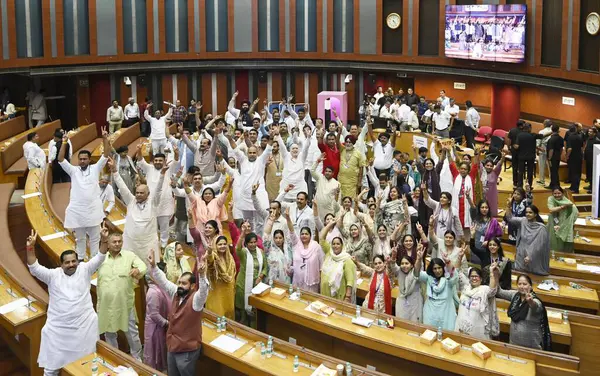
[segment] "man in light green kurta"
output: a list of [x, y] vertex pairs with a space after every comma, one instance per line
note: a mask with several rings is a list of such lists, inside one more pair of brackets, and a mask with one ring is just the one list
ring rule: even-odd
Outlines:
[[113, 233], [108, 238], [108, 242], [101, 244], [101, 247], [108, 247], [108, 253], [106, 259], [97, 272], [97, 309], [100, 334], [104, 333], [106, 342], [118, 349], [117, 334], [118, 330], [124, 332], [129, 344], [131, 355], [138, 360], [141, 360], [142, 350], [137, 324], [137, 318], [134, 306], [134, 290], [139, 279], [143, 277], [147, 269], [145, 263], [131, 251], [122, 250], [122, 234]]

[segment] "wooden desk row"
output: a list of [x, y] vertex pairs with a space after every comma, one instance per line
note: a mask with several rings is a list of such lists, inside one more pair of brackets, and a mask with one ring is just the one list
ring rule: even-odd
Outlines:
[[[220, 375], [230, 375], [236, 372], [247, 375], [269, 375], [276, 376], [293, 374], [293, 365], [295, 355], [299, 357], [298, 375], [310, 376], [322, 364], [330, 369], [335, 369], [338, 364], [346, 365], [346, 361], [333, 358], [273, 337], [274, 347], [274, 353], [271, 358], [262, 358], [260, 348], [261, 343], [267, 344], [267, 335], [232, 321], [228, 320], [227, 333], [219, 333], [216, 329], [216, 317], [211, 311], [204, 311], [203, 318], [203, 336], [202, 340], [203, 354], [200, 358], [197, 365], [197, 371], [201, 370], [201, 374]], [[99, 372], [115, 372], [102, 364], [106, 361], [113, 369], [118, 366], [131, 367], [141, 376], [164, 375], [136, 361], [122, 352], [109, 346], [105, 342], [99, 341], [97, 347], [97, 356], [99, 367]], [[63, 368], [62, 375], [75, 376], [85, 376], [90, 375], [93, 353], [74, 362]], [[215, 340], [222, 336], [226, 336], [238, 342], [242, 346], [232, 352], [214, 344]], [[354, 375], [381, 376], [385, 374], [352, 364]]]
[[[600, 273], [596, 273], [589, 270], [583, 269], [577, 265], [582, 265], [600, 267], [600, 257], [573, 253], [569, 253], [555, 252], [556, 260], [551, 258], [550, 261], [550, 273], [557, 276], [570, 278], [593, 282], [600, 282]], [[514, 245], [503, 243], [502, 245], [505, 257], [506, 257], [514, 261], [515, 259], [516, 250]], [[566, 258], [571, 258], [576, 260], [577, 264], [573, 265], [568, 264], [563, 260]]]
[[[293, 301], [286, 298], [279, 300], [270, 296], [261, 297], [253, 296], [249, 297], [249, 303], [258, 310], [259, 330], [283, 339], [294, 337], [300, 345], [334, 356], [343, 353], [357, 363], [376, 366], [379, 371], [395, 374], [401, 368], [405, 375], [427, 374], [440, 375], [449, 373], [467, 375], [481, 374], [498, 375], [569, 375], [578, 374], [579, 360], [571, 356], [528, 349], [494, 341], [481, 341], [495, 353], [492, 357], [484, 361], [469, 352], [470, 345], [480, 340], [454, 332], [447, 332], [443, 337], [450, 337], [464, 347], [458, 354], [450, 355], [442, 350], [440, 344], [436, 343], [431, 347], [420, 343], [419, 335], [428, 327], [420, 324], [394, 319], [395, 329], [389, 329], [374, 325], [367, 329], [350, 323], [355, 314], [355, 306], [313, 293], [303, 292], [301, 301]], [[317, 300], [323, 302], [338, 311], [327, 317], [316, 314], [306, 310], [308, 303]], [[388, 317], [369, 310], [363, 310], [363, 316], [374, 319]], [[276, 284], [280, 287], [287, 289], [284, 285]]]
[[32, 297], [30, 292], [24, 289], [21, 284], [10, 276], [6, 270], [0, 269], [0, 308], [23, 299], [27, 300], [26, 305], [20, 305], [12, 310], [4, 314], [0, 314], [0, 336], [5, 343], [7, 343], [11, 350], [29, 370], [31, 375], [42, 375], [43, 371], [38, 367], [37, 362], [41, 339], [41, 330], [44, 325], [46, 320], [47, 302], [38, 301]]

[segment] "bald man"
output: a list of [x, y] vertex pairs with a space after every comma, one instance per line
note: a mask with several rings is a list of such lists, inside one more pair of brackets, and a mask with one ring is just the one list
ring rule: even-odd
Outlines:
[[123, 234], [123, 248], [133, 252], [143, 260], [147, 259], [149, 250], [154, 250], [154, 258], [160, 257], [159, 252], [159, 239], [157, 233], [158, 229], [156, 220], [166, 171], [171, 167], [168, 164], [162, 168], [160, 177], [155, 187], [155, 193], [150, 201], [150, 192], [149, 187], [144, 184], [137, 185], [134, 196], [131, 192], [119, 174], [116, 165], [112, 159], [109, 159], [108, 165], [112, 173], [113, 179], [118, 188], [123, 200], [127, 206], [127, 213], [125, 227]]

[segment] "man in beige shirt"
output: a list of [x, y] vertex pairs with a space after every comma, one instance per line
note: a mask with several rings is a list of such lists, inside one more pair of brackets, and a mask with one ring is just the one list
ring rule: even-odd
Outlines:
[[123, 108], [119, 105], [117, 100], [113, 100], [112, 105], [107, 110], [106, 120], [109, 125], [109, 131], [111, 134], [120, 129], [124, 118]]

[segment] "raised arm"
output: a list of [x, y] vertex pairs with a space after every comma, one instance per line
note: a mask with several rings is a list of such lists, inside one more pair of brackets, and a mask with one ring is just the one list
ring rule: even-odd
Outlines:
[[28, 237], [26, 243], [27, 257], [27, 261], [29, 269], [31, 274], [38, 279], [48, 285], [50, 284], [52, 277], [52, 271], [38, 263], [37, 258], [35, 254], [35, 245], [37, 237], [37, 232], [31, 229], [31, 233]]
[[154, 251], [150, 250], [148, 257], [148, 263], [150, 266], [150, 275], [157, 285], [171, 297], [174, 297], [177, 291], [177, 285], [168, 280], [165, 275], [160, 269], [156, 267], [156, 264], [154, 258]]
[[107, 164], [112, 174], [113, 182], [116, 184], [122, 199], [126, 205], [128, 205], [135, 200], [135, 196], [131, 192], [128, 187], [124, 182], [122, 178], [118, 172], [117, 167], [113, 159], [109, 157]]

